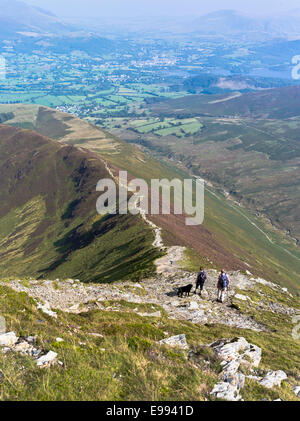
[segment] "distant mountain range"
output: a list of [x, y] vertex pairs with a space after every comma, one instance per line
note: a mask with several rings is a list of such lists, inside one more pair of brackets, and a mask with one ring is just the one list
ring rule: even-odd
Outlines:
[[0, 36], [11, 36], [20, 32], [41, 33], [55, 33], [65, 31], [69, 31], [72, 29], [70, 25], [66, 24], [50, 12], [37, 7], [31, 6], [21, 1], [15, 0], [0, 0]]
[[194, 20], [191, 24], [189, 31], [194, 31], [203, 34], [223, 36], [250, 36], [256, 39], [268, 39], [278, 37], [300, 37], [300, 11], [296, 10], [288, 12], [279, 16], [268, 17], [262, 16], [253, 16], [244, 14], [234, 10], [222, 10], [204, 15]]
[[[50, 12], [37, 7], [30, 6], [21, 1], [13, 0], [0, 0], [0, 40], [10, 41], [10, 45], [14, 45], [14, 51], [18, 53], [25, 53], [34, 50], [44, 50], [59, 54], [68, 54], [74, 50], [82, 50], [91, 55], [95, 53], [104, 52], [110, 52], [114, 50], [116, 43], [111, 40], [87, 31], [82, 31], [79, 27], [64, 22]], [[0, 43], [0, 52], [1, 50], [1, 41]]]

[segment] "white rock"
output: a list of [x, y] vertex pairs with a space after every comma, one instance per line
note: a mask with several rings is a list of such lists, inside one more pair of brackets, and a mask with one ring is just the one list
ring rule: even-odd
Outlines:
[[140, 312], [136, 313], [143, 317], [161, 317], [161, 312], [159, 311], [151, 313], [138, 313]]
[[33, 348], [33, 346], [28, 343], [29, 342], [24, 341], [19, 343], [12, 349], [16, 352], [18, 352], [24, 354], [29, 354], [31, 355]]
[[61, 338], [59, 336], [57, 339], [56, 337], [56, 342], [60, 343], [65, 341]]
[[261, 360], [262, 351], [258, 346], [248, 343], [245, 338], [241, 337], [237, 341], [224, 344], [224, 342], [219, 345], [210, 344], [215, 351], [219, 357], [228, 362], [233, 361], [239, 361], [240, 364], [243, 360], [247, 363], [250, 358], [250, 364], [257, 368]]
[[262, 378], [257, 376], [250, 375], [246, 376], [246, 377], [252, 380], [254, 380], [258, 381], [262, 380]]
[[262, 355], [262, 351], [261, 348], [255, 345], [251, 344], [249, 344], [250, 346], [250, 348], [246, 350], [242, 356], [242, 359], [245, 359], [246, 355], [251, 360], [251, 364], [255, 367], [258, 367], [260, 363]]
[[248, 301], [246, 300], [250, 298], [246, 296], [241, 294], [237, 294], [233, 297], [243, 301]]
[[50, 351], [45, 355], [44, 355], [37, 360], [37, 364], [39, 367], [43, 367], [48, 366], [54, 363], [57, 357], [57, 353], [53, 352], [54, 351]]
[[235, 374], [238, 370], [240, 365], [240, 361], [238, 360], [233, 360], [231, 361], [225, 365], [222, 372], [225, 374]]
[[164, 345], [168, 345], [172, 347], [179, 347], [183, 349], [187, 349], [188, 347], [185, 334], [182, 334], [178, 335], [159, 341], [159, 343]]
[[240, 351], [244, 351], [245, 349], [249, 348], [250, 344], [247, 342], [245, 338], [241, 337], [240, 336], [237, 341], [225, 344], [219, 346], [213, 347], [218, 355], [224, 360], [229, 361], [237, 359], [240, 355]]
[[224, 373], [222, 378], [224, 382], [230, 383], [231, 385], [235, 387], [239, 390], [243, 388], [245, 383], [245, 379], [246, 377], [243, 373], [239, 372], [235, 373]]
[[300, 386], [295, 386], [293, 389], [294, 392], [297, 397], [300, 397]]
[[267, 388], [272, 388], [275, 386], [280, 386], [282, 381], [286, 379], [287, 379], [287, 377], [286, 373], [281, 370], [277, 370], [279, 371], [272, 371], [268, 372], [266, 376], [259, 382], [260, 384]]
[[238, 401], [242, 400], [241, 396], [239, 394], [238, 389], [234, 386], [227, 382], [220, 382], [215, 385], [211, 393], [211, 394], [220, 399], [226, 400], [229, 401]]
[[[67, 311], [68, 312], [73, 313], [71, 312], [76, 312], [78, 311], [80, 307], [80, 303], [76, 303], [78, 304], [75, 304], [68, 308]], [[98, 301], [100, 301], [99, 299]]]
[[57, 313], [56, 313], [52, 311], [49, 303], [47, 302], [44, 303], [46, 304], [37, 303], [37, 309], [39, 309], [44, 313], [50, 316], [50, 317], [57, 318]]
[[9, 332], [7, 333], [3, 333], [5, 334], [0, 335], [0, 346], [5, 347], [12, 347], [18, 341], [18, 337], [16, 336], [14, 332]]
[[189, 305], [189, 309], [191, 310], [195, 310], [199, 309], [199, 306], [197, 302], [193, 301], [191, 301]]
[[88, 333], [88, 335], [96, 337], [103, 338], [104, 336], [102, 334], [96, 333]]

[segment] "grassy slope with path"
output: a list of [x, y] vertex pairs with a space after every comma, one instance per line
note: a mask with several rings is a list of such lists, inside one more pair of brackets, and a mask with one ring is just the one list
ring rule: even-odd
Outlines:
[[[1, 313], [6, 319], [8, 331], [14, 331], [19, 336], [38, 335], [38, 347], [46, 351], [51, 350], [57, 352], [59, 360], [63, 363], [63, 367], [57, 366], [50, 369], [40, 369], [31, 357], [12, 353], [8, 354], [0, 353], [0, 369], [1, 375], [0, 400], [157, 400], [161, 401], [176, 400], [212, 400], [210, 392], [219, 379], [219, 374], [221, 370], [220, 361], [205, 345], [221, 338], [235, 338], [243, 335], [249, 342], [262, 347], [262, 360], [258, 371], [263, 375], [269, 370], [284, 370], [289, 378], [280, 386], [268, 390], [253, 380], [247, 379], [242, 394], [244, 400], [259, 400], [268, 399], [297, 400], [292, 390], [299, 378], [299, 341], [294, 340], [291, 334], [293, 325], [290, 317], [267, 310], [256, 310], [259, 301], [276, 302], [289, 306], [298, 306], [300, 302], [261, 284], [257, 290], [247, 291], [255, 305], [239, 300], [233, 301], [242, 313], [259, 321], [268, 327], [268, 331], [263, 333], [216, 324], [208, 325], [194, 324], [190, 322], [170, 319], [162, 307], [156, 304], [145, 304], [115, 300], [102, 302], [104, 309], [96, 309], [78, 314], [72, 314], [57, 310], [58, 318], [54, 319], [37, 309], [35, 301], [23, 292], [18, 294], [7, 285], [0, 285], [0, 305]], [[183, 333], [187, 336], [187, 342], [195, 354], [187, 359], [187, 351], [161, 346], [157, 342], [166, 337]], [[142, 316], [136, 313], [152, 313], [159, 310], [162, 317], [150, 317]], [[63, 338], [63, 342], [57, 342], [58, 337]], [[97, 337], [93, 333], [103, 335]]]
[[[276, 245], [269, 242], [264, 234], [240, 213], [241, 209], [226, 203], [223, 195], [206, 189], [206, 210], [204, 226], [199, 228], [198, 243], [194, 245], [204, 263], [208, 264], [206, 257], [216, 265], [234, 266], [235, 269], [248, 267], [244, 262], [248, 264], [250, 270], [258, 275], [291, 287], [295, 289], [299, 288], [299, 264], [297, 248], [290, 244], [275, 230], [271, 230], [270, 235], [274, 241], [296, 255], [295, 258]], [[89, 149], [94, 153], [108, 161], [111, 165], [127, 170], [133, 177], [141, 177], [149, 181], [153, 178], [181, 178], [188, 177], [187, 173], [164, 161], [157, 160], [144, 153], [139, 149], [96, 127], [69, 115], [45, 108], [30, 106], [1, 106], [0, 111], [14, 112], [14, 119], [9, 119], [5, 124], [14, 124], [24, 126], [30, 125], [38, 131], [62, 142]], [[165, 240], [171, 244], [178, 244], [178, 238], [176, 238], [176, 229], [168, 227], [166, 223]], [[258, 224], [262, 223], [244, 209], [249, 219]], [[189, 245], [187, 235], [182, 237], [180, 245]], [[224, 261], [224, 251], [230, 253]], [[214, 252], [219, 246], [223, 247], [220, 252]]]
[[99, 179], [110, 177], [102, 161], [86, 151], [81, 151], [71, 146], [62, 145], [36, 133], [25, 129], [18, 129], [6, 126], [0, 126], [0, 171], [1, 177], [0, 204], [0, 265], [2, 277], [21, 277], [28, 276], [58, 278], [67, 278], [71, 276], [86, 281], [106, 282], [124, 278], [139, 277], [155, 270], [153, 260], [160, 255], [158, 250], [152, 247], [154, 236], [152, 230], [138, 217], [127, 215], [102, 216], [97, 214], [96, 207], [97, 194], [95, 187]]

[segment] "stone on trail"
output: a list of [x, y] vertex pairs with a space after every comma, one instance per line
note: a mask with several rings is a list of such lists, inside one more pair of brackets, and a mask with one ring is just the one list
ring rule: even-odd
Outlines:
[[199, 308], [199, 306], [197, 302], [193, 301], [191, 301], [189, 305], [189, 309], [192, 310], [198, 310]]
[[159, 344], [166, 345], [168, 345], [172, 347], [179, 347], [183, 349], [188, 349], [188, 345], [187, 343], [185, 334], [181, 334], [179, 335], [178, 335], [159, 341]]
[[0, 335], [0, 346], [3, 347], [10, 347], [14, 346], [17, 341], [18, 341], [18, 337], [16, 336], [14, 332], [10, 332]]
[[267, 388], [272, 388], [275, 386], [281, 386], [281, 382], [286, 379], [287, 379], [287, 376], [285, 372], [281, 370], [277, 370], [279, 371], [271, 371], [267, 373], [267, 374], [259, 383], [263, 386]]

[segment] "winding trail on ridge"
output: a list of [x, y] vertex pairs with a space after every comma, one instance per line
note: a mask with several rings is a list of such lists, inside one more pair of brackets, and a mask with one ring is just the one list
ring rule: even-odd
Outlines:
[[[156, 225], [151, 221], [147, 218], [145, 210], [141, 209], [138, 205], [144, 197], [142, 195], [138, 195], [134, 203], [134, 208], [139, 210], [139, 212], [144, 221], [153, 229], [155, 235], [155, 239], [153, 243], [152, 242], [152, 246], [161, 250], [165, 250], [166, 248], [163, 243], [162, 236], [162, 232], [161, 228]], [[112, 178], [119, 186], [124, 188], [128, 191], [129, 191], [128, 186], [120, 182], [119, 178], [116, 176], [108, 165], [107, 161], [103, 161], [108, 172]]]

